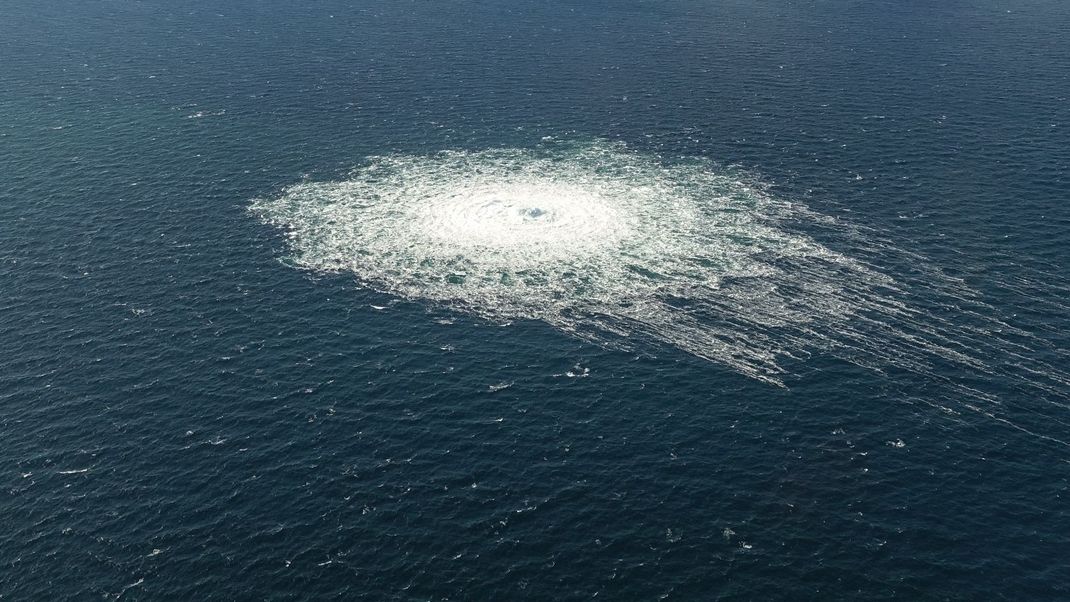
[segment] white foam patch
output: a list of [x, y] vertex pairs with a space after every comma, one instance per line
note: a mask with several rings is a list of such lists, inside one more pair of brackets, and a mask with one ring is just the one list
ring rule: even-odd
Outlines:
[[[534, 319], [602, 345], [628, 348], [660, 341], [765, 382], [783, 384], [785, 360], [801, 360], [818, 350], [876, 370], [898, 368], [941, 380], [947, 364], [990, 373], [976, 342], [985, 333], [957, 328], [937, 311], [921, 311], [907, 302], [914, 283], [902, 284], [868, 264], [865, 258], [883, 250], [849, 225], [773, 196], [743, 173], [697, 159], [665, 160], [606, 142], [574, 143], [555, 142], [538, 148], [443, 152], [429, 156], [392, 155], [371, 158], [345, 181], [303, 183], [286, 188], [277, 198], [255, 200], [252, 212], [288, 232], [295, 263], [312, 271], [351, 273], [367, 287], [408, 299], [432, 302], [496, 321]], [[976, 295], [935, 270], [928, 269], [920, 285], [955, 300], [970, 300]], [[857, 252], [852, 258], [800, 232], [799, 224], [831, 233]], [[992, 318], [974, 331], [1008, 327]], [[974, 399], [992, 403], [992, 396], [973, 390]]]

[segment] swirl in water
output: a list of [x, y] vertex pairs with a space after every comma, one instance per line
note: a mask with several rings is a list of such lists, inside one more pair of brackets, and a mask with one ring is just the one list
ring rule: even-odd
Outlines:
[[[920, 287], [959, 306], [974, 304], [974, 318], [992, 310], [972, 291], [884, 241], [869, 242], [844, 223], [775, 198], [740, 173], [697, 159], [667, 162], [614, 144], [598, 142], [583, 144], [555, 143], [531, 150], [506, 149], [371, 158], [345, 182], [304, 183], [285, 189], [279, 198], [254, 201], [252, 211], [289, 232], [296, 263], [312, 270], [352, 272], [365, 286], [402, 297], [445, 305], [493, 320], [537, 319], [593, 342], [626, 348], [642, 341], [661, 341], [758, 379], [782, 385], [784, 359], [801, 360], [817, 350], [880, 371], [895, 367], [948, 384], [947, 365], [980, 374], [994, 372], [981, 358], [1013, 343], [953, 324], [942, 314], [924, 312], [904, 302]], [[831, 249], [799, 231], [801, 225], [865, 258], [897, 253], [923, 274], [901, 284], [863, 262]], [[955, 395], [990, 404], [996, 397], [971, 388], [957, 387]], [[1049, 365], [1038, 363], [1030, 369], [1060, 384], [1070, 380]], [[981, 330], [1004, 332], [1000, 318], [989, 317]], [[1023, 385], [1044, 387], [1038, 378]]]
[[[775, 202], [753, 186], [702, 161], [667, 166], [617, 145], [594, 144], [535, 150], [493, 150], [478, 152], [446, 152], [428, 157], [375, 157], [346, 182], [303, 184], [289, 188], [280, 199], [256, 202], [255, 209], [270, 221], [289, 228], [298, 263], [311, 269], [351, 271], [372, 288], [410, 298], [436, 301], [492, 319], [539, 319], [587, 338], [620, 345], [628, 335], [649, 335], [766, 380], [776, 380], [776, 355], [787, 352], [772, 344], [764, 330], [781, 325], [844, 320], [851, 309], [834, 295], [839, 270], [798, 271], [781, 264], [784, 260], [841, 264], [868, 282], [882, 277], [802, 236], [775, 227], [776, 220], [792, 206]], [[719, 320], [705, 323], [700, 318], [714, 309], [724, 316], [730, 311], [756, 328], [745, 334]], [[790, 299], [775, 289], [790, 283]]]

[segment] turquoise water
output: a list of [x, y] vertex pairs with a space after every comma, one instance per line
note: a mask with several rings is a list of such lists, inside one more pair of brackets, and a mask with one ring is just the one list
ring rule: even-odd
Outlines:
[[0, 597], [14, 599], [548, 599], [1061, 599], [1068, 593], [1070, 438], [1070, 211], [1066, 202], [1070, 169], [1070, 9], [1058, 2], [910, 2], [510, 2], [136, 3], [0, 4], [0, 408]]

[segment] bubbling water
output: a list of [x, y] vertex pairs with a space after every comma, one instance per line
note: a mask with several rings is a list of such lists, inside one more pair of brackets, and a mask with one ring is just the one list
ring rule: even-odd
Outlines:
[[[885, 277], [803, 235], [777, 227], [777, 221], [802, 209], [775, 200], [734, 172], [716, 170], [706, 161], [683, 162], [670, 166], [617, 145], [596, 143], [547, 149], [440, 153], [429, 157], [393, 156], [373, 158], [348, 181], [290, 186], [278, 199], [256, 201], [253, 209], [269, 221], [289, 229], [297, 263], [310, 269], [351, 272], [370, 287], [407, 298], [429, 300], [495, 320], [537, 319], [592, 340], [619, 345], [636, 336], [659, 339], [757, 378], [778, 382], [777, 356], [791, 353], [767, 334], [768, 328], [813, 328], [846, 320], [857, 307], [844, 293], [845, 271], [853, 283], [879, 284]], [[702, 317], [715, 312], [721, 319], [705, 322]]]
[[[428, 156], [391, 155], [371, 158], [345, 181], [303, 183], [286, 188], [277, 198], [255, 200], [252, 212], [288, 232], [295, 263], [310, 270], [351, 273], [365, 286], [404, 298], [446, 306], [492, 320], [534, 319], [601, 345], [629, 349], [659, 341], [763, 381], [783, 385], [786, 361], [798, 362], [819, 351], [877, 371], [899, 369], [948, 384], [947, 367], [990, 375], [998, 370], [983, 360], [997, 350], [1022, 356], [1008, 336], [1030, 337], [996, 318], [974, 292], [910, 254], [861, 235], [860, 229], [775, 197], [746, 174], [699, 159], [668, 161], [615, 144], [598, 142], [554, 143], [537, 148], [442, 152]], [[1021, 385], [1056, 393], [1070, 378], [1050, 365], [1036, 362], [1016, 378]], [[906, 301], [920, 290], [970, 312], [973, 327], [959, 326], [940, 312], [919, 309]], [[992, 395], [958, 384], [942, 398], [984, 413], [999, 400]], [[898, 282], [869, 263], [888, 252], [902, 255], [922, 275]], [[800, 232], [821, 230], [853, 253], [854, 258]]]
[[506, 179], [491, 175], [459, 182], [457, 186], [448, 190], [429, 192], [412, 214], [438, 252], [454, 253], [470, 257], [477, 254], [484, 263], [492, 257], [501, 261], [501, 270], [514, 269], [522, 265], [530, 269], [546, 266], [550, 262], [564, 262], [582, 252], [591, 252], [617, 244], [635, 229], [634, 216], [624, 215], [605, 191], [585, 189], [575, 185], [542, 181], [534, 177], [514, 177]]

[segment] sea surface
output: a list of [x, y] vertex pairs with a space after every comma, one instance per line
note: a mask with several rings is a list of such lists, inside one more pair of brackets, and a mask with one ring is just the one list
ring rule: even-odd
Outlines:
[[1070, 600], [1070, 4], [1062, 0], [697, 0], [21, 1], [0, 0], [0, 599], [5, 600], [812, 600]]

